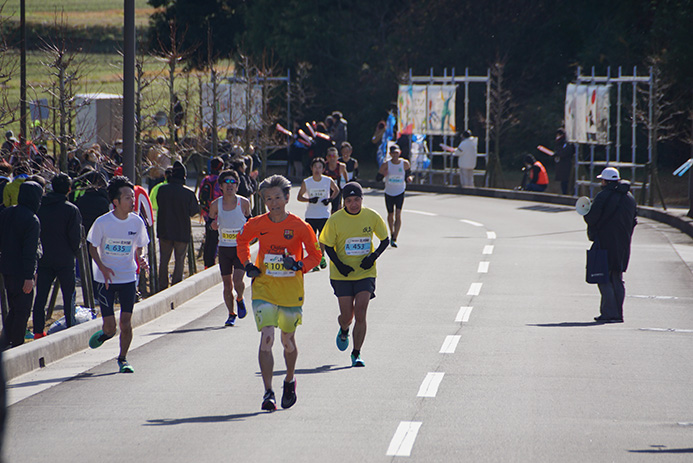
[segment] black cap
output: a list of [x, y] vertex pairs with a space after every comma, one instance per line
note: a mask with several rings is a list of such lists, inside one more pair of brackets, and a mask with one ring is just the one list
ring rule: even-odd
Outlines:
[[355, 196], [362, 197], [363, 193], [361, 185], [356, 182], [349, 182], [343, 187], [342, 192], [344, 198]]
[[389, 152], [391, 153], [392, 152], [397, 151], [401, 152], [400, 146], [396, 144], [392, 144], [389, 148]]

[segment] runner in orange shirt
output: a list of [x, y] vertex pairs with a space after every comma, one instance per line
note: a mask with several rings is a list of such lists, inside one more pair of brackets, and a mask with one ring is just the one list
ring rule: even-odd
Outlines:
[[[274, 363], [272, 348], [274, 342], [275, 326], [280, 329], [287, 371], [283, 387], [282, 408], [290, 408], [296, 401], [294, 370], [298, 354], [295, 338], [296, 327], [302, 323], [302, 307], [304, 299], [303, 269], [311, 269], [319, 264], [322, 255], [315, 233], [311, 227], [297, 216], [286, 211], [291, 185], [287, 179], [280, 175], [273, 175], [260, 183], [259, 192], [270, 212], [251, 219], [246, 223], [237, 239], [237, 253], [248, 275], [252, 280], [252, 306], [258, 330], [261, 334], [259, 362], [265, 390], [261, 409], [271, 411], [276, 410], [276, 401], [272, 386], [273, 367]], [[251, 263], [249, 243], [256, 237], [259, 241], [259, 250], [255, 263]]]

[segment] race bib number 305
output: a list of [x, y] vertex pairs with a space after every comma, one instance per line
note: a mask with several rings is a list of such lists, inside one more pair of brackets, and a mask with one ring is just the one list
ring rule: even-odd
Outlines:
[[237, 242], [237, 237], [240, 232], [240, 229], [220, 229], [220, 244], [228, 246], [236, 246]]
[[285, 269], [283, 263], [283, 256], [278, 254], [267, 254], [264, 256], [265, 274], [274, 277], [292, 277], [296, 275], [294, 271]]
[[347, 256], [353, 256], [366, 255], [370, 253], [371, 249], [371, 237], [353, 237], [347, 239], [345, 243], [345, 252]]
[[132, 252], [132, 240], [124, 239], [113, 239], [107, 238], [104, 249], [106, 255], [117, 257], [122, 257], [127, 255]]

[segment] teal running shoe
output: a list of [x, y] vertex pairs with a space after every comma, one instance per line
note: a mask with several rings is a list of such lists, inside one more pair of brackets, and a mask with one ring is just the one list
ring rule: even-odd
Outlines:
[[352, 367], [365, 367], [365, 363], [362, 359], [360, 355], [360, 353], [357, 357], [352, 354], [351, 357], [352, 363]]
[[341, 329], [341, 327], [338, 332], [338, 334], [336, 338], [336, 342], [337, 346], [340, 351], [344, 351], [348, 348], [349, 344], [348, 331], [347, 333], [343, 333]]
[[89, 341], [89, 347], [93, 349], [95, 349], [99, 347], [103, 344], [105, 340], [100, 339], [104, 334], [102, 330], [98, 331], [92, 335]]
[[319, 266], [321, 269], [325, 269], [327, 267], [327, 263], [325, 258], [324, 255], [321, 259]]
[[119, 368], [120, 373], [134, 373], [134, 368], [129, 364], [127, 360], [123, 360], [119, 359], [117, 361]]

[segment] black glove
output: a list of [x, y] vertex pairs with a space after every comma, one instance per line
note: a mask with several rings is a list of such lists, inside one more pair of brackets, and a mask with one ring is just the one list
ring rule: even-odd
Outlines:
[[366, 270], [371, 268], [374, 264], [377, 258], [377, 257], [374, 253], [370, 253], [370, 254], [363, 258], [360, 264], [361, 268]]
[[322, 203], [325, 205], [329, 205], [331, 201], [331, 199], [327, 198], [326, 198], [322, 200]]
[[319, 198], [317, 197], [313, 197], [309, 198], [308, 202], [311, 203], [316, 204], [318, 202]]
[[354, 270], [352, 267], [341, 262], [335, 261], [333, 261], [339, 272], [345, 277]]
[[258, 267], [251, 263], [249, 263], [244, 267], [247, 276], [250, 278], [255, 278], [261, 275], [262, 271]]
[[301, 270], [303, 267], [303, 262], [299, 261], [298, 263], [293, 257], [289, 256], [285, 256], [283, 259], [283, 264], [285, 269], [295, 271]]

